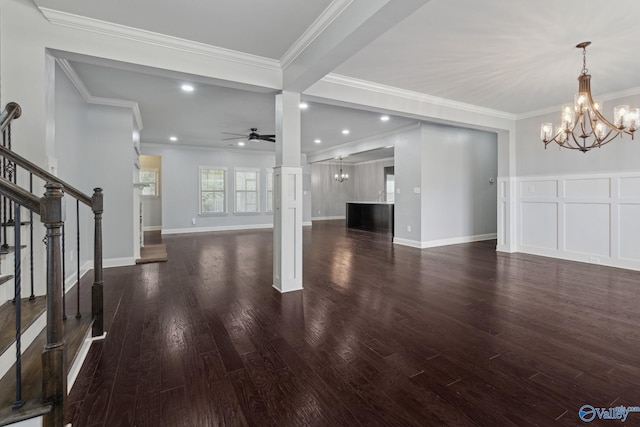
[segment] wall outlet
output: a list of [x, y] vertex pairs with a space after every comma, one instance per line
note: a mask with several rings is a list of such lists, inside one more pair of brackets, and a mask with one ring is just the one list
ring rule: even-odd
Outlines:
[[410, 232], [411, 232], [411, 226], [408, 225], [407, 227], [407, 231]]
[[414, 187], [413, 190], [414, 194], [420, 194], [421, 190], [420, 187]]
[[194, 218], [192, 218], [192, 225], [196, 225], [196, 219]]
[[318, 210], [317, 213], [320, 214], [321, 214], [321, 210]]
[[396, 188], [396, 194], [400, 194], [400, 188]]

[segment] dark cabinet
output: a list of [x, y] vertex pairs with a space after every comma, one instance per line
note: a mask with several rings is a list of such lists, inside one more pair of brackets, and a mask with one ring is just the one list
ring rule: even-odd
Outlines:
[[346, 207], [346, 215], [347, 227], [387, 233], [393, 234], [394, 214], [394, 204], [383, 203], [347, 202]]

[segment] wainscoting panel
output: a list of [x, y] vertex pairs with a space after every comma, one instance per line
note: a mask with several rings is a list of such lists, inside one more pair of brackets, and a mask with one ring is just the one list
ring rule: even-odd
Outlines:
[[601, 256], [610, 257], [610, 204], [565, 203], [564, 212], [564, 247], [566, 251], [570, 252]]
[[523, 202], [521, 206], [522, 219], [522, 223], [528, 226], [521, 229], [521, 239], [522, 245], [538, 248], [546, 249], [557, 250], [558, 246], [558, 208], [557, 203], [551, 202]]
[[517, 234], [517, 251], [572, 260], [640, 270], [640, 173], [635, 172], [574, 175], [523, 177], [516, 178], [518, 191], [516, 203], [518, 213]]

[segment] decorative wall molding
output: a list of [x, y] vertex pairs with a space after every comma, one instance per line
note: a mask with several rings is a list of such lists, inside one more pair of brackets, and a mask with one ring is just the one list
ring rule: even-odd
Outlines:
[[427, 103], [438, 106], [452, 108], [463, 111], [481, 114], [502, 119], [515, 120], [517, 115], [497, 110], [438, 97], [422, 93], [355, 78], [350, 77], [334, 73], [330, 73], [320, 80], [325, 82], [389, 95], [410, 100]]
[[40, 6], [41, 11], [47, 20], [53, 24], [96, 33], [151, 45], [159, 46], [185, 52], [238, 63], [249, 66], [281, 72], [280, 61], [255, 55], [245, 53], [171, 36], [126, 26], [46, 8]]
[[516, 178], [517, 226], [517, 251], [525, 253], [636, 270], [640, 270], [640, 226], [637, 219], [640, 215], [640, 172], [614, 172], [608, 173], [523, 177]]
[[135, 121], [139, 132], [144, 128], [138, 103], [134, 101], [124, 100], [93, 96], [89, 91], [84, 83], [67, 59], [56, 58], [57, 63], [65, 73], [75, 87], [86, 102], [92, 104], [111, 106], [131, 109]]
[[282, 69], [287, 68], [300, 54], [304, 52], [315, 39], [320, 36], [337, 17], [341, 15], [346, 8], [354, 1], [352, 0], [334, 0], [305, 31], [287, 51], [280, 60], [280, 65]]
[[[609, 101], [626, 97], [631, 96], [640, 95], [640, 86], [631, 88], [625, 90], [602, 95], [600, 95], [596, 98], [603, 101]], [[562, 109], [562, 105], [556, 105], [558, 106], [549, 107], [542, 109], [519, 114], [516, 115], [516, 120], [526, 119], [554, 113], [559, 113]]]

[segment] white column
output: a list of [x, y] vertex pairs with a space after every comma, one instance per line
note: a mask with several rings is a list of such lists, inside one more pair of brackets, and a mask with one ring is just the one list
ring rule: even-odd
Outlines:
[[303, 207], [302, 190], [302, 168], [300, 164], [300, 112], [299, 107], [300, 97], [298, 93], [284, 91], [276, 97], [276, 166], [274, 170], [274, 233], [273, 256], [274, 260], [273, 277], [273, 287], [282, 293], [303, 289], [302, 280], [302, 211]]

